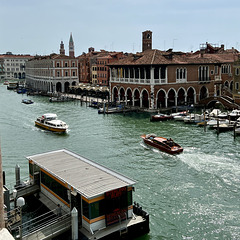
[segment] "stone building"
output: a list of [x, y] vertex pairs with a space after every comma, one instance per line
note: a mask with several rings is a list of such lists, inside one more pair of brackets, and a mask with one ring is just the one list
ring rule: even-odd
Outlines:
[[156, 109], [184, 105], [197, 104], [203, 99], [210, 96], [221, 96], [232, 91], [233, 79], [232, 74], [234, 61], [238, 58], [238, 53], [235, 49], [228, 50], [224, 50], [224, 46], [219, 47], [215, 47], [207, 43], [202, 45], [199, 51], [192, 53], [174, 52], [171, 48], [167, 51], [162, 51], [151, 48], [152, 35], [150, 31], [143, 32], [143, 50], [141, 53], [131, 54], [125, 58], [110, 64], [110, 97], [112, 101], [124, 101], [129, 105], [137, 106], [150, 109]]
[[13, 54], [10, 52], [5, 53], [7, 54], [0, 55], [0, 79], [3, 80], [25, 80], [25, 70], [26, 62], [31, 59], [34, 57], [30, 55], [24, 55], [20, 54], [16, 55], [17, 54]]
[[55, 92], [67, 92], [71, 86], [75, 86], [79, 84], [78, 75], [78, 59], [74, 58], [65, 55], [57, 54], [53, 54], [46, 56], [36, 56], [31, 60], [27, 62], [26, 67], [26, 83], [29, 88], [39, 91], [50, 92], [54, 93]]
[[48, 93], [61, 92], [68, 92], [71, 86], [75, 86], [79, 84], [78, 71], [78, 59], [74, 57], [74, 45], [71, 33], [69, 43], [69, 54], [72, 56], [66, 56], [63, 41], [61, 41], [59, 50], [60, 54], [52, 54], [45, 56], [36, 56], [32, 59], [26, 64], [26, 83], [28, 87], [34, 90], [48, 92]]

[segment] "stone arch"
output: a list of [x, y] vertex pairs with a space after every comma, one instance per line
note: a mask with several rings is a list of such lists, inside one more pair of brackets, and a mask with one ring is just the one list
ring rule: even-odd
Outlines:
[[199, 97], [200, 99], [198, 100], [201, 100], [208, 97], [208, 89], [204, 86], [202, 86], [200, 90], [200, 94]]
[[233, 81], [230, 81], [230, 86], [229, 87], [232, 92], [233, 90]]
[[69, 93], [70, 87], [70, 83], [69, 82], [65, 82], [64, 85], [65, 93]]
[[160, 89], [157, 93], [157, 98], [156, 103], [157, 101], [157, 108], [163, 108], [161, 107], [165, 108], [166, 106], [165, 100], [166, 98], [166, 91], [164, 89]]
[[56, 85], [56, 91], [58, 92], [62, 92], [62, 86], [61, 82], [57, 82]]
[[175, 99], [177, 95], [176, 90], [174, 88], [170, 88], [168, 91], [167, 96], [167, 106], [169, 107], [177, 105], [175, 103]]
[[112, 92], [112, 100], [113, 102], [117, 102], [118, 100], [118, 91], [117, 87], [113, 87]]
[[229, 84], [230, 85], [228, 80], [227, 79], [224, 83], [224, 86], [228, 88], [229, 88]]
[[14, 78], [17, 78], [17, 73], [14, 73]]
[[77, 83], [75, 82], [77, 81], [73, 81], [72, 84], [72, 86], [76, 86]]
[[19, 72], [18, 74], [18, 78], [21, 79], [21, 73]]
[[132, 96], [132, 89], [130, 88], [129, 87], [126, 91], [127, 105], [131, 105], [132, 106], [133, 105]]
[[121, 101], [125, 101], [125, 90], [122, 86], [119, 91], [120, 102]]
[[140, 106], [140, 93], [138, 89], [136, 89], [138, 88], [134, 89], [134, 106]]
[[189, 87], [187, 90], [187, 104], [190, 105], [195, 103], [195, 99], [196, 93], [195, 89], [193, 87]]
[[149, 108], [149, 94], [147, 90], [145, 89], [144, 88], [141, 92], [142, 107], [147, 108]]
[[186, 95], [186, 90], [182, 87], [180, 87], [177, 92], [177, 104], [178, 106], [185, 105], [185, 99], [187, 98], [185, 98], [187, 94]]

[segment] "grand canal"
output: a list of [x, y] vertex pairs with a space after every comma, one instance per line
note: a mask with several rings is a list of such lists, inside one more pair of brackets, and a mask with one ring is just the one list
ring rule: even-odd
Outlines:
[[[162, 122], [150, 122], [148, 113], [129, 113], [124, 116], [120, 114], [110, 115], [99, 115], [96, 110], [78, 102], [50, 103], [47, 97], [34, 96], [30, 97], [35, 103], [31, 105], [25, 105], [20, 101], [27, 96], [8, 90], [1, 82], [0, 87], [0, 133], [3, 169], [6, 173], [7, 185], [15, 180], [15, 167], [18, 163], [21, 168], [21, 177], [27, 177], [28, 171], [26, 156], [49, 151], [65, 148], [119, 172], [137, 181], [135, 186], [134, 199], [142, 205], [150, 214], [150, 233], [139, 239], [144, 240], [177, 239], [240, 239], [240, 196], [239, 192], [240, 184], [240, 136], [234, 140], [232, 132], [222, 133], [218, 136], [214, 131], [209, 130], [205, 132], [203, 128], [174, 121]], [[170, 137], [184, 147], [184, 152], [177, 156], [171, 156], [145, 147], [139, 136], [144, 133], [154, 133], [160, 136]], [[67, 122], [70, 127], [67, 134], [61, 135], [44, 131], [34, 126], [34, 120], [39, 116], [49, 112], [56, 113], [60, 119]]]

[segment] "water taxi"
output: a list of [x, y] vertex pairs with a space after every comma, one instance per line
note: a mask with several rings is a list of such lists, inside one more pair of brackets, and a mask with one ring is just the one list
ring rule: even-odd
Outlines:
[[182, 152], [183, 152], [183, 148], [178, 144], [171, 139], [172, 138], [168, 139], [163, 137], [158, 137], [154, 134], [149, 134], [145, 135], [142, 135], [141, 138], [143, 139], [144, 143], [160, 150], [170, 154], [178, 154]]
[[[133, 201], [133, 194], [135, 181], [125, 176], [77, 154], [65, 149], [58, 150], [34, 155], [27, 157], [29, 164], [30, 183], [39, 185], [40, 191], [38, 197], [41, 202], [51, 210], [60, 205], [63, 215], [67, 214], [71, 215], [71, 211], [77, 212], [79, 239], [84, 239], [88, 240], [93, 239], [133, 239], [149, 232], [149, 214], [143, 210], [141, 206]], [[71, 220], [67, 225], [71, 227]]]
[[54, 132], [66, 132], [68, 128], [68, 125], [64, 122], [60, 120], [57, 119], [57, 115], [52, 113], [48, 113], [44, 114], [40, 117], [37, 118], [35, 122], [35, 125], [44, 129]]

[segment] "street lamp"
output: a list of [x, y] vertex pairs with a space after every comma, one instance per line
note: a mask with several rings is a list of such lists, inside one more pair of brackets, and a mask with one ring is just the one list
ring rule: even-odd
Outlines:
[[25, 199], [23, 197], [19, 197], [17, 200], [17, 205], [20, 209], [20, 230], [19, 232], [20, 238], [18, 239], [22, 240], [22, 208], [25, 204]]

